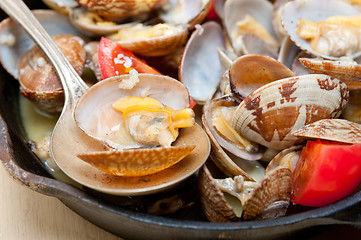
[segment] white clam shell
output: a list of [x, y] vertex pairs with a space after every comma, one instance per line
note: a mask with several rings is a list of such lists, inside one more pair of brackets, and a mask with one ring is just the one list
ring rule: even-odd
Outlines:
[[179, 74], [180, 75], [180, 79], [188, 89], [191, 97], [197, 102], [203, 104], [212, 98], [217, 89], [223, 73], [221, 63], [218, 55], [217, 48], [225, 46], [223, 33], [220, 25], [215, 22], [207, 22], [195, 30], [192, 34], [186, 46], [181, 62]]
[[143, 97], [151, 97], [176, 110], [184, 109], [189, 106], [189, 97], [188, 92], [182, 83], [170, 77], [150, 74], [138, 74], [139, 82], [131, 89], [125, 89], [119, 88], [120, 82], [129, 80], [129, 75], [123, 75], [109, 78], [99, 82], [87, 91], [78, 102], [75, 112], [75, 119], [79, 127], [90, 136], [103, 142], [108, 146], [119, 149], [133, 147], [131, 146], [123, 146], [108, 137], [112, 135], [112, 129], [116, 129], [122, 122], [122, 118], [121, 113], [112, 108], [112, 104], [121, 98], [134, 96]]
[[81, 18], [85, 17], [84, 15], [88, 13], [89, 11], [81, 7], [82, 8], [74, 8], [69, 11], [69, 18], [73, 25], [80, 31], [87, 35], [92, 36], [101, 36], [109, 34], [116, 32], [120, 29], [126, 28], [129, 27], [133, 26], [139, 21], [135, 21], [118, 24], [112, 25], [107, 26], [103, 24], [103, 25], [90, 24], [81, 20]]
[[232, 39], [232, 32], [236, 30], [238, 27], [236, 24], [237, 22], [242, 20], [248, 15], [252, 16], [255, 20], [261, 24], [275, 39], [278, 39], [273, 29], [272, 23], [272, 19], [273, 5], [269, 1], [265, 0], [227, 0], [224, 5], [224, 15], [223, 20], [225, 27], [227, 33], [230, 38], [233, 48], [235, 48], [237, 52], [241, 51], [238, 46], [236, 39]]
[[292, 135], [302, 138], [309, 139], [320, 139], [340, 142], [354, 144], [361, 144], [361, 124], [360, 124], [343, 119], [323, 119], [309, 124], [293, 132], [292, 131]]
[[[283, 7], [282, 14], [282, 23], [290, 38], [294, 41], [297, 46], [311, 54], [324, 58], [331, 59], [339, 59], [336, 57], [330, 56], [323, 54], [317, 52], [312, 49], [308, 41], [301, 38], [297, 33], [297, 24], [299, 18], [303, 18], [314, 22], [318, 22], [324, 20], [329, 17], [334, 16], [356, 16], [361, 15], [361, 12], [348, 3], [336, 0], [298, 0], [289, 2]], [[350, 58], [355, 58], [361, 55], [361, 51], [360, 51], [348, 56]]]
[[187, 26], [189, 30], [193, 29], [196, 24], [200, 24], [205, 18], [210, 6], [211, 0], [168, 0], [168, 3], [163, 6], [163, 11], [160, 15], [160, 19], [161, 19], [165, 22], [176, 26], [179, 25]]

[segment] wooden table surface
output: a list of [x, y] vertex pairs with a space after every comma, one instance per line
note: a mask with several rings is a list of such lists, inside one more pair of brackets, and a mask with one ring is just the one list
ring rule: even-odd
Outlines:
[[7, 240], [64, 240], [62, 239], [71, 240], [93, 240], [121, 240], [121, 239], [103, 230], [84, 219], [68, 208], [56, 198], [47, 196], [36, 192], [25, 187], [13, 180], [0, 162], [0, 240]]
[[[13, 180], [3, 166], [0, 162], [0, 240], [84, 240], [99, 240], [123, 240], [103, 230], [84, 219], [68, 208], [56, 198], [41, 194], [29, 189]], [[346, 238], [347, 239], [361, 239], [361, 230], [348, 226], [337, 226], [329, 230], [312, 236], [312, 234], [306, 239], [314, 240], [325, 239], [329, 240]]]

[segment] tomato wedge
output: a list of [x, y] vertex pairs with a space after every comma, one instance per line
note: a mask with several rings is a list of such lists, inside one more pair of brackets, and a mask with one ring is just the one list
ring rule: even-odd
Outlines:
[[104, 79], [110, 77], [118, 75], [127, 74], [134, 68], [138, 73], [144, 73], [161, 74], [156, 70], [148, 65], [142, 60], [137, 57], [130, 51], [121, 47], [118, 43], [104, 37], [102, 37], [99, 44], [98, 57], [99, 61], [99, 65], [102, 76]]
[[211, 0], [211, 1], [210, 5], [211, 4], [208, 12], [206, 16], [206, 18], [210, 20], [214, 20], [219, 18], [217, 13], [216, 12], [214, 8], [214, 0]]
[[354, 192], [361, 182], [361, 144], [350, 145], [341, 143], [317, 140], [315, 141], [308, 141], [306, 145], [302, 150], [301, 154], [293, 174], [294, 187], [291, 199], [294, 204], [299, 204], [314, 207], [321, 207], [341, 199], [349, 195]]

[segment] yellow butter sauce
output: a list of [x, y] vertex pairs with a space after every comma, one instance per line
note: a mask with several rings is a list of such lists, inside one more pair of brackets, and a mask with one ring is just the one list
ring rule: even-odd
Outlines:
[[[37, 109], [34, 104], [24, 97], [19, 94], [20, 114], [22, 121], [28, 139], [37, 143], [40, 143], [45, 137], [50, 136], [55, 125], [59, 115], [52, 115], [43, 113], [38, 110]], [[53, 160], [49, 158], [41, 158], [38, 156], [45, 169], [56, 179], [66, 182], [79, 187], [79, 185], [72, 180], [61, 171]]]

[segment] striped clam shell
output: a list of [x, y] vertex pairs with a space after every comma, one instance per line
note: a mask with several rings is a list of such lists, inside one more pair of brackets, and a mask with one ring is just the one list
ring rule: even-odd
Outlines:
[[335, 118], [340, 115], [348, 100], [349, 96], [349, 92], [346, 84], [339, 80], [326, 75], [318, 74], [306, 75], [282, 79], [268, 84], [260, 88], [248, 95], [238, 107], [232, 119], [232, 125], [236, 131], [245, 137], [261, 144], [269, 148], [281, 150], [294, 145], [301, 141], [290, 133], [310, 123], [327, 118]]

